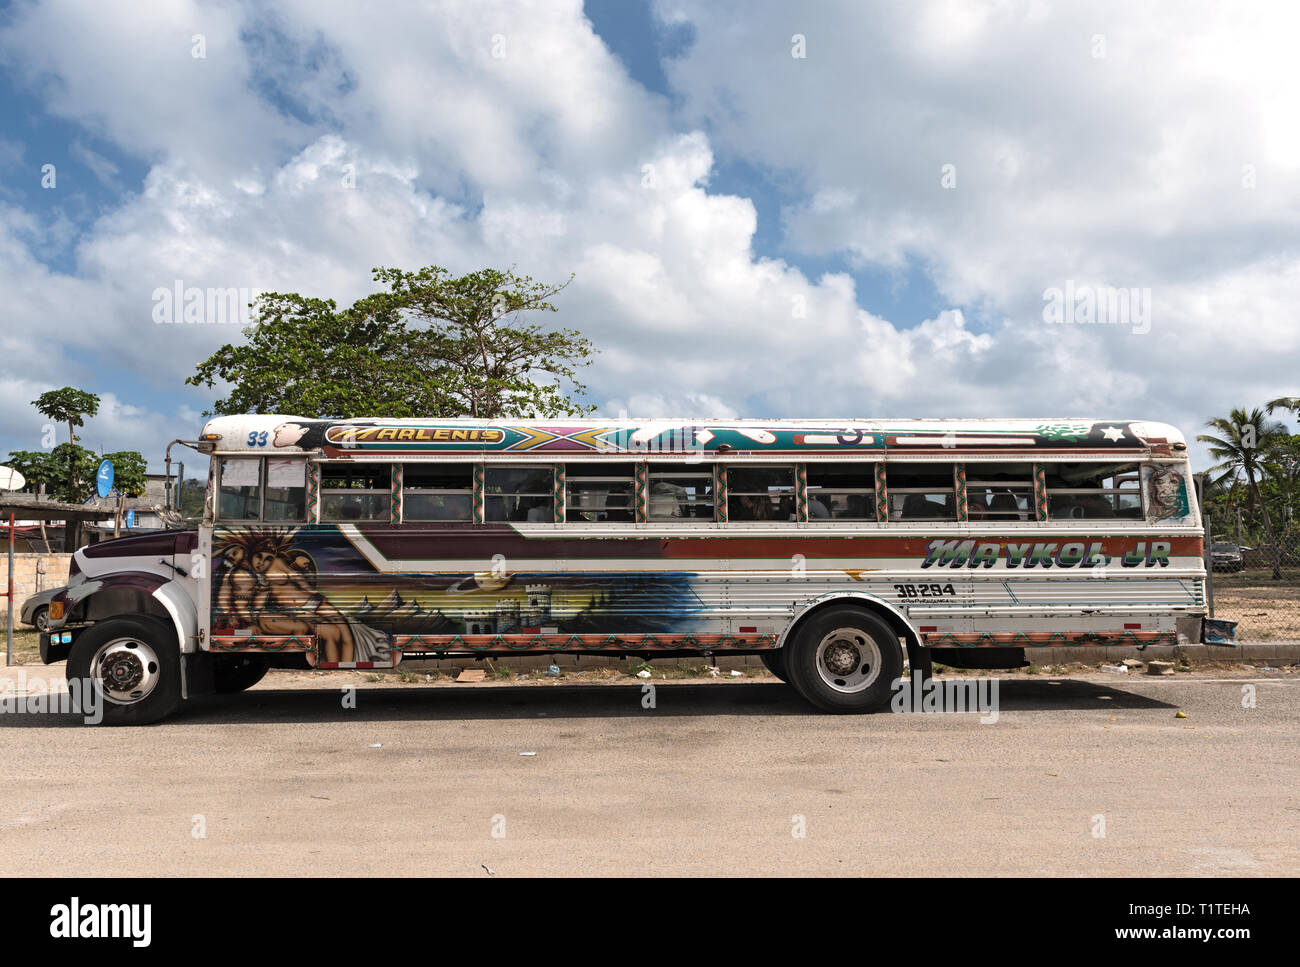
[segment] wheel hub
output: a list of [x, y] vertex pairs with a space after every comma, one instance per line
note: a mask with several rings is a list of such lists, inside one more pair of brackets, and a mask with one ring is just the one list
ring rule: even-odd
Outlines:
[[101, 665], [101, 675], [107, 685], [115, 691], [129, 691], [143, 679], [144, 673], [143, 665], [136, 656], [128, 653], [119, 653], [108, 657]]
[[824, 635], [817, 648], [816, 661], [817, 672], [824, 683], [834, 690], [848, 694], [859, 692], [871, 686], [879, 676], [882, 665], [882, 653], [879, 645], [871, 635], [857, 627], [842, 627]]
[[143, 700], [154, 690], [161, 678], [159, 662], [153, 650], [145, 642], [132, 638], [118, 638], [104, 645], [95, 655], [91, 664], [91, 676], [101, 682], [106, 699], [121, 704], [130, 704]]
[[833, 674], [842, 676], [850, 674], [857, 668], [860, 658], [860, 653], [857, 647], [851, 642], [841, 640], [832, 643], [826, 650], [823, 660], [828, 670]]

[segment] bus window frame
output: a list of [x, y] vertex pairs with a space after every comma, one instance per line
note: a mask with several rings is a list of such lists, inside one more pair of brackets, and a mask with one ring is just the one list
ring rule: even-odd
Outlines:
[[[646, 525], [678, 524], [689, 522], [697, 524], [718, 523], [718, 503], [715, 485], [716, 479], [712, 463], [697, 459], [688, 462], [669, 461], [661, 458], [644, 460], [646, 481]], [[682, 498], [674, 495], [673, 500], [684, 500], [687, 507], [708, 505], [710, 511], [709, 515], [697, 517], [684, 515], [678, 516], [655, 516], [650, 512], [656, 497], [652, 489], [657, 482], [662, 482], [665, 478], [691, 478], [706, 482], [707, 498], [691, 497]]]
[[[599, 525], [635, 523], [637, 518], [637, 469], [639, 461], [635, 459], [595, 461], [576, 459], [557, 461], [558, 465], [563, 467], [563, 500], [564, 514], [563, 521], [556, 521], [567, 525]], [[570, 512], [605, 514], [611, 513], [608, 505], [599, 510], [575, 508], [572, 500], [574, 483], [579, 484], [615, 484], [627, 486], [628, 507], [619, 509], [629, 515], [626, 520], [592, 520], [570, 517]], [[570, 467], [586, 464], [589, 468], [599, 466], [602, 462], [614, 467], [630, 466], [632, 473], [628, 475], [581, 473], [574, 477], [570, 472]], [[612, 488], [603, 494], [607, 499], [610, 495]]]
[[[393, 503], [392, 485], [393, 475], [393, 460], [367, 459], [365, 460], [318, 460], [320, 486], [319, 487], [319, 522], [334, 524], [367, 523], [390, 523]], [[389, 480], [388, 486], [380, 489], [370, 488], [326, 488], [325, 483], [326, 475], [330, 467], [372, 466], [388, 466]], [[388, 498], [389, 503], [384, 514], [376, 517], [339, 518], [326, 515], [326, 497], [334, 494], [369, 495], [378, 495]]]
[[[939, 494], [945, 496], [945, 508], [951, 502], [950, 516], [931, 516], [921, 517], [903, 516], [901, 505], [896, 515], [891, 506], [886, 509], [886, 518], [889, 525], [900, 524], [961, 524], [961, 502], [957, 480], [958, 467], [966, 461], [947, 455], [937, 459], [909, 453], [887, 455], [883, 463], [887, 499], [891, 504], [897, 494], [902, 496]], [[932, 486], [920, 487], [898, 487], [890, 480], [891, 468], [901, 465], [932, 465], [936, 467], [949, 469], [948, 477], [952, 483], [946, 488]]]
[[[1014, 522], [1028, 522], [1036, 520], [1035, 505], [1034, 461], [1022, 459], [977, 459], [964, 461], [966, 475], [967, 513], [969, 521]], [[972, 515], [969, 509], [975, 506], [971, 496], [977, 491], [989, 491], [995, 488], [1000, 488], [1008, 492], [1014, 497], [1025, 497], [1025, 510], [1007, 511], [994, 511], [985, 506], [981, 508], [979, 517]], [[1009, 480], [996, 480], [972, 475], [972, 468], [990, 465], [1005, 464], [1022, 465], [1028, 468], [1028, 477]]]
[[[242, 523], [247, 524], [264, 522], [265, 490], [265, 459], [264, 455], [224, 454], [210, 462], [215, 465], [214, 484], [213, 492], [215, 496], [214, 505], [214, 520], [229, 524]], [[258, 495], [258, 515], [254, 518], [227, 518], [222, 512], [222, 501], [225, 472], [225, 463], [229, 460], [244, 460], [256, 462], [258, 466], [257, 483]]]
[[[797, 523], [798, 483], [798, 460], [776, 461], [768, 459], [760, 461], [723, 461], [721, 465], [726, 468], [727, 483], [726, 492], [726, 524], [749, 525], [770, 525], [780, 523]], [[774, 493], [770, 488], [766, 493], [734, 490], [733, 474], [737, 471], [747, 469], [761, 470], [768, 469], [790, 470], [790, 485], [788, 491], [780, 490]], [[737, 519], [732, 515], [733, 500], [742, 497], [754, 497], [765, 498], [770, 502], [773, 497], [777, 498], [778, 509], [781, 500], [788, 497], [791, 501], [795, 511], [788, 517], [775, 517], [752, 519]], [[715, 494], [715, 521], [719, 516], [716, 506], [718, 502]]]
[[[1133, 469], [1104, 475], [1102, 479], [1118, 479], [1131, 480], [1136, 486], [1129, 487], [1096, 488], [1078, 487], [1054, 487], [1050, 485], [1051, 463], [1047, 464], [1048, 470], [1045, 491], [1048, 502], [1048, 523], [1073, 522], [1124, 521], [1148, 524], [1156, 523], [1151, 519], [1146, 491], [1142, 484], [1142, 466], [1155, 462], [1143, 456], [1135, 456], [1131, 460], [1117, 461], [1113, 458], [1078, 459], [1056, 462], [1083, 465], [1096, 464], [1102, 467], [1113, 466], [1118, 462], [1133, 465]], [[1084, 516], [1080, 517], [1064, 517], [1053, 514], [1051, 510], [1052, 499], [1059, 496], [1072, 497], [1091, 496], [1102, 497], [1113, 505], [1116, 498], [1128, 494], [1136, 494], [1139, 499], [1139, 515], [1135, 517], [1121, 517], [1117, 510], [1113, 516], [1107, 517]]]
[[[838, 523], [857, 524], [882, 523], [875, 483], [877, 466], [883, 464], [881, 460], [835, 458], [830, 460], [810, 460], [800, 461], [805, 471], [805, 491], [809, 508], [816, 494], [843, 495], [862, 495], [870, 498], [873, 515], [856, 517], [815, 517], [809, 512], [807, 520], [800, 522], [816, 527], [828, 527]], [[849, 467], [862, 468], [862, 474], [869, 485], [862, 487], [839, 487], [828, 489], [822, 485], [813, 485], [811, 477], [815, 467]]]
[[[483, 524], [526, 523], [533, 525], [546, 523], [557, 524], [554, 518], [554, 509], [556, 497], [555, 476], [556, 465], [565, 466], [567, 462], [563, 459], [557, 460], [553, 457], [545, 462], [505, 462], [483, 461]], [[493, 470], [528, 470], [545, 471], [549, 476], [551, 481], [548, 492], [494, 493], [488, 489], [488, 475]], [[512, 520], [508, 517], [498, 520], [491, 519], [487, 513], [493, 499], [503, 499], [508, 497], [521, 498], [544, 498], [550, 502], [550, 511], [545, 521]]]
[[[475, 468], [478, 462], [450, 460], [404, 460], [393, 462], [402, 467], [400, 498], [403, 510], [401, 524], [411, 523], [417, 525], [440, 524], [474, 524], [474, 480]], [[467, 497], [469, 501], [469, 511], [467, 516], [452, 518], [434, 518], [412, 517], [409, 511], [408, 496], [418, 496]], [[441, 468], [465, 468], [469, 478], [469, 487], [464, 489], [432, 488], [415, 488], [408, 486], [407, 479], [413, 468], [431, 467]]]

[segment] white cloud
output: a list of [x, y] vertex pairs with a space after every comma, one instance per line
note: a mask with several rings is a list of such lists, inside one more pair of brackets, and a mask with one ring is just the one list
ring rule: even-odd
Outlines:
[[[840, 252], [863, 265], [897, 266], [919, 259], [949, 304], [976, 306], [996, 345], [986, 355], [1005, 364], [950, 408], [972, 413], [997, 406], [1000, 386], [1016, 385], [1018, 405], [1046, 412], [1081, 410], [1085, 404], [1195, 423], [1229, 405], [1264, 398], [1267, 386], [1294, 385], [1294, 310], [1300, 261], [1300, 160], [1293, 109], [1300, 87], [1288, 38], [1300, 23], [1300, 10], [1274, 4], [1104, 3], [1081, 6], [1018, 3], [816, 4], [792, 13], [784, 4], [663, 0], [662, 15], [694, 24], [697, 43], [667, 70], [692, 122], [706, 123], [719, 150], [784, 172], [810, 194], [783, 213], [790, 240], [808, 253]], [[1044, 330], [1041, 292], [1070, 280], [1152, 289], [1155, 316], [1149, 337], [1105, 327]], [[793, 59], [787, 40], [794, 31], [807, 36], [807, 58]], [[955, 187], [944, 188], [944, 170], [955, 176]]]
[[[301, 291], [348, 301], [370, 290], [370, 266], [442, 264], [456, 271], [509, 263], [542, 280], [578, 276], [547, 321], [581, 329], [604, 350], [586, 376], [602, 412], [650, 415], [1049, 415], [1092, 411], [1193, 423], [1230, 405], [1293, 392], [1299, 195], [1289, 114], [1296, 84], [1277, 24], [1207, 7], [1193, 18], [1180, 7], [1069, 9], [1030, 4], [804, 7], [793, 17], [781, 5], [675, 2], [664, 12], [696, 23], [696, 45], [667, 71], [683, 97], [685, 121], [631, 81], [583, 18], [580, 2], [393, 7], [379, 20], [351, 4], [300, 1], [278, 6], [173, 4], [163, 17], [110, 6], [21, 8], [0, 39], [0, 51], [49, 108], [151, 164], [145, 184], [83, 232], [70, 275], [41, 264], [35, 215], [0, 207], [0, 276], [13, 322], [0, 331], [0, 437], [24, 440], [33, 427], [25, 400], [64, 383], [111, 390], [116, 404], [100, 418], [106, 447], [158, 450], [168, 438], [193, 434], [205, 396], [182, 384], [196, 362], [238, 334], [231, 325], [154, 326], [151, 293], [173, 285]], [[708, 188], [716, 151], [792, 174], [809, 196], [784, 213], [788, 235], [808, 253], [846, 252], [861, 264], [895, 266], [921, 258], [949, 306], [911, 329], [864, 311], [848, 275], [809, 277], [783, 261], [754, 257], [755, 204]], [[1152, 289], [1152, 332], [1044, 324], [1041, 292], [1066, 280]], [[92, 386], [102, 363], [139, 373], [138, 386]], [[790, 58], [791, 33], [808, 36], [808, 59]], [[205, 33], [208, 58], [190, 57], [192, 34]], [[941, 188], [941, 165], [956, 165], [957, 188]], [[1242, 189], [1243, 164], [1255, 164], [1257, 188]], [[1106, 59], [1090, 56], [1095, 33], [1107, 37]], [[133, 412], [135, 393], [168, 400]]]
[[95, 177], [105, 186], [114, 187], [118, 184], [119, 168], [112, 161], [91, 149], [78, 139], [74, 139], [69, 148], [69, 155], [88, 168]]

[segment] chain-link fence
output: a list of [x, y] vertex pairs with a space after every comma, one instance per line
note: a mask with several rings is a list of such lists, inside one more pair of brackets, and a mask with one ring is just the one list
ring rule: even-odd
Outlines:
[[1237, 639], [1241, 642], [1263, 642], [1300, 641], [1300, 543], [1281, 538], [1275, 556], [1273, 547], [1244, 545], [1231, 540], [1215, 540], [1210, 543], [1210, 561], [1212, 568], [1214, 617], [1238, 622]]

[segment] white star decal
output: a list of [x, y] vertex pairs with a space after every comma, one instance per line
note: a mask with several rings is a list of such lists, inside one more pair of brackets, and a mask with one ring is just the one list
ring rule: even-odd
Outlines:
[[1102, 434], [1106, 439], [1112, 442], [1119, 442], [1123, 439], [1124, 435], [1123, 429], [1115, 427], [1102, 427]]

